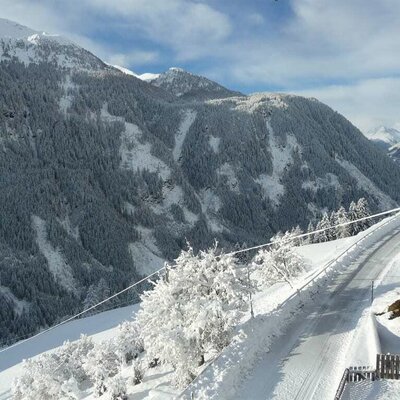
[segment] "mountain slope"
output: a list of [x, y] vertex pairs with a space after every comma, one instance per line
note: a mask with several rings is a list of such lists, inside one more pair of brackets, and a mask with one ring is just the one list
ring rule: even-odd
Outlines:
[[400, 163], [400, 142], [395, 145], [390, 147], [389, 150], [389, 156], [397, 162]]
[[[90, 305], [163, 265], [164, 260], [175, 258], [188, 239], [196, 250], [211, 245], [216, 237], [222, 246], [232, 247], [238, 242], [252, 244], [263, 242], [278, 230], [288, 229], [297, 224], [305, 227], [310, 219], [319, 218], [321, 211], [337, 208], [363, 196], [367, 198], [373, 210], [391, 207], [399, 201], [400, 169], [343, 117], [318, 101], [289, 95], [269, 94], [240, 95], [204, 78], [180, 71], [171, 71], [170, 79], [146, 82], [106, 65], [90, 53], [75, 45], [66, 45], [40, 38], [38, 46], [24, 39], [22, 45], [15, 37], [1, 37], [1, 43], [8, 43], [1, 56], [0, 69], [0, 216], [0, 300], [4, 306], [0, 310], [0, 339], [9, 340], [55, 322], [60, 318]], [[120, 301], [137, 300], [136, 292], [126, 296]], [[8, 21], [1, 32], [10, 30]]]

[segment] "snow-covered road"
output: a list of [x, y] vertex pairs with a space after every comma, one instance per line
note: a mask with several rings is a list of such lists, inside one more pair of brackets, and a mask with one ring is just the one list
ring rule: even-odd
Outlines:
[[[371, 299], [371, 281], [381, 280], [380, 289], [392, 290], [400, 285], [400, 278], [389, 274], [384, 278], [391, 260], [400, 252], [400, 232], [397, 230], [371, 248], [365, 250], [364, 254], [349, 266], [345, 273], [338, 274], [318, 296], [316, 302], [311, 304], [293, 320], [286, 333], [275, 341], [270, 351], [264, 355], [236, 394], [234, 399], [268, 399], [293, 400], [330, 399], [334, 397], [337, 386], [347, 362], [347, 355], [351, 351], [353, 339], [359, 319], [370, 305]], [[367, 344], [364, 352], [368, 351]]]

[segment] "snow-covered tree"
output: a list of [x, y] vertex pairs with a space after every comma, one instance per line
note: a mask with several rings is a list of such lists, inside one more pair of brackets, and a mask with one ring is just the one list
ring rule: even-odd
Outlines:
[[293, 243], [293, 235], [291, 232], [287, 232], [283, 235], [278, 235], [271, 239], [272, 245], [268, 248], [262, 248], [254, 258], [252, 268], [261, 271], [262, 281], [263, 284], [270, 285], [280, 281], [286, 281], [292, 288], [292, 279], [303, 271], [304, 272], [305, 264], [301, 256], [296, 253]]
[[[348, 212], [348, 217], [349, 221], [355, 221], [357, 218], [357, 205], [353, 200], [350, 204]], [[354, 223], [349, 226], [349, 228], [350, 234], [353, 235], [357, 234], [359, 231], [358, 224], [356, 223]]]
[[329, 217], [327, 213], [324, 213], [323, 218], [317, 223], [316, 230], [324, 230], [324, 231], [316, 233], [315, 236], [315, 242], [317, 243], [326, 242], [332, 239], [332, 233], [330, 227], [331, 229], [331, 222]]
[[115, 343], [111, 340], [104, 341], [100, 344], [95, 346], [88, 354], [83, 363], [83, 367], [86, 373], [94, 385], [94, 391], [96, 396], [100, 396], [107, 391], [107, 386], [106, 382], [109, 377], [113, 377], [118, 373], [120, 366], [120, 361], [115, 350]]
[[105, 394], [104, 399], [126, 399], [125, 377], [117, 376], [121, 367], [131, 363], [132, 372], [131, 377], [136, 384], [142, 380], [144, 372], [144, 364], [139, 355], [143, 350], [143, 345], [135, 322], [125, 322], [119, 326], [118, 334], [114, 338], [95, 344], [92, 340], [83, 334], [79, 340], [72, 342], [66, 342], [54, 352], [42, 354], [36, 358], [25, 361], [24, 366], [24, 373], [13, 383], [13, 395], [16, 400], [48, 400], [52, 399], [77, 400], [82, 398], [81, 386], [86, 388], [91, 382], [94, 387], [94, 392], [97, 397]]
[[103, 400], [128, 400], [127, 392], [127, 388], [126, 379], [119, 374], [118, 374], [106, 380], [105, 385], [107, 389], [105, 393], [101, 398]]
[[153, 289], [144, 293], [138, 318], [144, 342], [144, 346], [150, 358], [159, 358], [161, 362], [173, 364], [175, 370], [175, 385], [184, 387], [195, 375], [196, 368], [204, 362], [204, 355], [210, 351], [219, 351], [229, 343], [234, 327], [247, 306], [246, 302], [247, 290], [245, 271], [237, 267], [234, 257], [227, 254], [219, 254], [216, 246], [206, 251], [201, 251], [195, 256], [191, 247], [186, 251], [182, 251], [173, 266], [169, 266], [168, 279], [161, 279], [155, 284]]
[[[333, 214], [333, 225], [339, 225], [344, 224], [349, 222], [349, 219], [346, 211], [344, 207], [340, 207], [339, 210], [334, 213]], [[350, 228], [349, 224], [344, 226], [337, 226], [335, 229], [336, 239], [343, 238], [350, 236]]]
[[[370, 215], [370, 211], [367, 200], [365, 198], [360, 198], [357, 203], [351, 202], [348, 213], [348, 217], [350, 221], [354, 221], [359, 219], [364, 218]], [[351, 224], [350, 231], [352, 235], [354, 235], [368, 228], [371, 224], [369, 220], [359, 221], [355, 223]]]
[[[315, 241], [314, 234], [311, 234], [305, 239], [306, 243], [310, 244], [315, 243]], [[307, 233], [312, 232], [316, 229], [315, 228], [313, 224], [312, 221], [310, 221], [307, 228]]]
[[[295, 226], [297, 227], [292, 228], [291, 233], [292, 236], [295, 237], [303, 234], [303, 230], [301, 229], [299, 225]], [[294, 238], [292, 242], [294, 246], [300, 246], [303, 244], [304, 238]]]
[[[357, 203], [356, 208], [356, 219], [364, 218], [370, 215], [371, 214], [369, 208], [367, 200], [364, 198], [360, 198]], [[368, 228], [371, 224], [370, 220], [365, 220], [363, 221], [359, 221], [357, 224], [359, 228], [360, 232]]]
[[82, 367], [82, 362], [86, 358], [87, 354], [93, 350], [94, 346], [91, 340], [83, 335], [80, 340], [71, 343], [67, 342], [53, 353], [46, 353], [38, 356], [37, 358], [26, 360], [23, 365], [24, 373], [13, 382], [13, 395], [15, 400], [28, 400], [39, 399], [43, 400], [52, 399], [79, 399], [79, 384], [88, 379], [88, 377]]
[[134, 321], [126, 321], [118, 326], [118, 333], [114, 340], [114, 349], [117, 356], [121, 365], [126, 365], [138, 357], [138, 355], [144, 351], [143, 340], [140, 334], [138, 324]]

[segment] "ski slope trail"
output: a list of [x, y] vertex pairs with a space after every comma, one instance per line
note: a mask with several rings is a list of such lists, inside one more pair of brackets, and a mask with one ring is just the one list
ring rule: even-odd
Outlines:
[[338, 274], [318, 296], [316, 301], [307, 306], [292, 322], [284, 335], [277, 339], [269, 352], [263, 355], [237, 392], [234, 398], [256, 400], [261, 399], [298, 400], [325, 399], [334, 398], [338, 383], [346, 366], [346, 355], [351, 349], [351, 344], [358, 321], [371, 302], [371, 281], [380, 279], [380, 290], [391, 290], [400, 284], [400, 277], [386, 275], [390, 262], [400, 251], [400, 231], [397, 229], [374, 246], [365, 250], [361, 256], [349, 266], [345, 273]]

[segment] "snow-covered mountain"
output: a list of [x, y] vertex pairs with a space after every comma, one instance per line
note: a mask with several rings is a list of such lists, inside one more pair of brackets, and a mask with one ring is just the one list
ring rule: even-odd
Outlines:
[[400, 142], [400, 131], [394, 128], [390, 128], [383, 126], [374, 129], [369, 131], [366, 136], [371, 140], [385, 149], [387, 149], [392, 146]]
[[[264, 93], [247, 96], [229, 90], [212, 81], [175, 68], [148, 82], [107, 65], [89, 52], [60, 37], [38, 33], [9, 21], [1, 20], [0, 51], [0, 185], [0, 338], [11, 340], [92, 304], [163, 265], [164, 260], [173, 259], [189, 240], [196, 250], [211, 245], [215, 237], [222, 246], [232, 247], [237, 243], [257, 244], [263, 242], [278, 230], [286, 230], [299, 223], [304, 228], [324, 210], [337, 208], [365, 196], [373, 210], [388, 208], [400, 201], [400, 172], [385, 155], [345, 118], [318, 101], [296, 96]], [[120, 301], [138, 299], [134, 292]]]
[[367, 133], [367, 137], [379, 147], [387, 152], [390, 158], [400, 163], [400, 131], [394, 128], [389, 128], [383, 126], [372, 130]]
[[101, 60], [88, 51], [77, 45], [63, 36], [50, 34], [43, 32], [36, 31], [27, 27], [6, 19], [0, 18], [0, 60], [11, 60], [16, 59], [25, 64], [45, 62], [57, 64], [59, 67], [74, 68], [93, 70], [103, 69], [107, 67]]
[[204, 77], [195, 75], [180, 68], [173, 67], [165, 72], [160, 74], [152, 79], [150, 76], [146, 79], [153, 85], [162, 88], [178, 97], [186, 99], [213, 99], [230, 97], [235, 96], [242, 96], [241, 93], [232, 91]]

